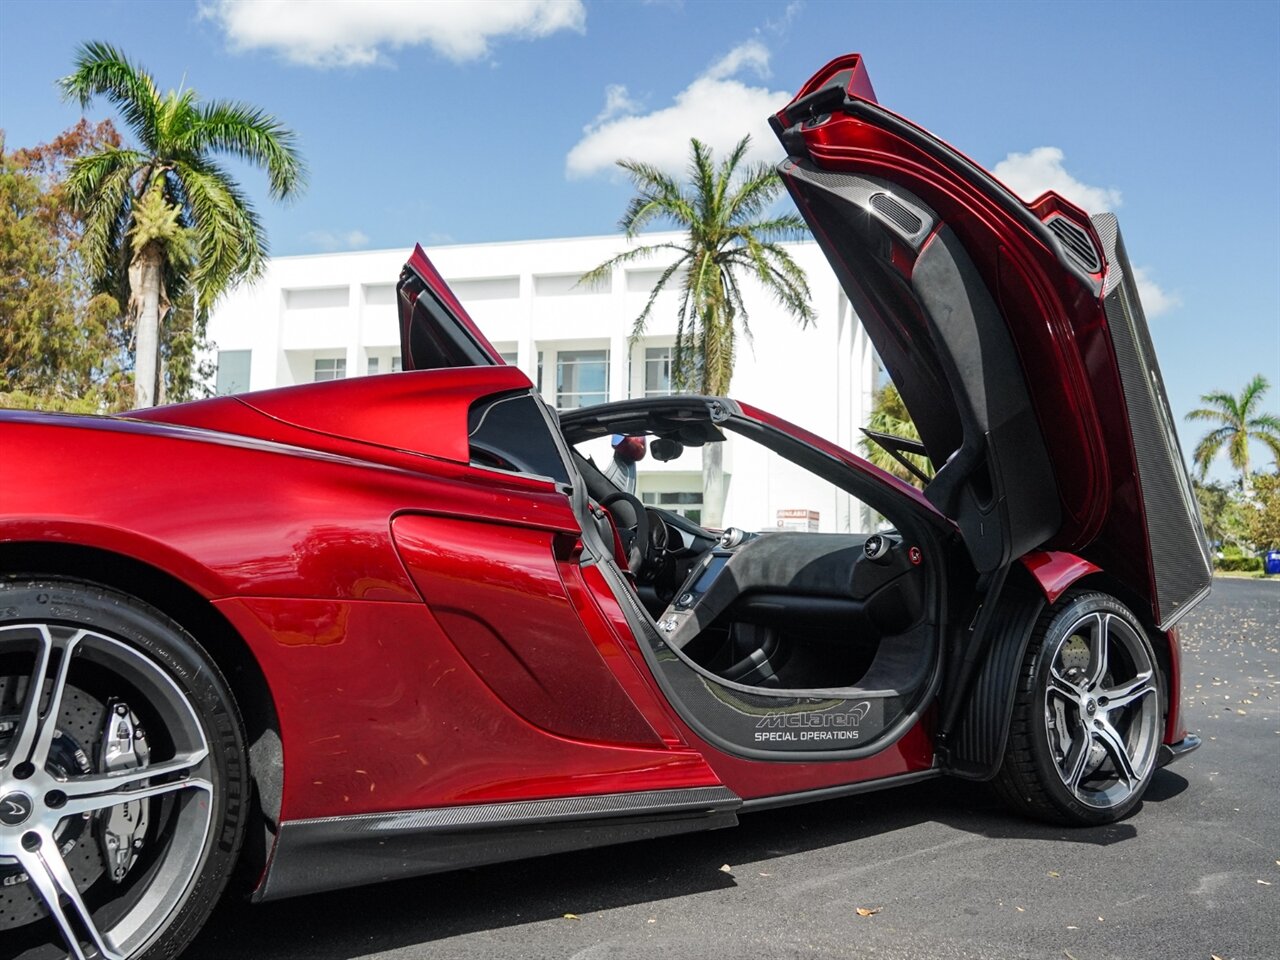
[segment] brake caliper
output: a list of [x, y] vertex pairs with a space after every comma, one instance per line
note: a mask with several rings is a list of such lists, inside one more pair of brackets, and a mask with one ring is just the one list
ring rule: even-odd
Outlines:
[[[147, 803], [143, 800], [132, 800], [104, 810], [98, 821], [98, 836], [109, 876], [117, 883], [122, 882], [136, 862], [144, 846], [147, 826]], [[101, 752], [101, 772], [107, 774], [146, 768], [149, 764], [149, 747], [143, 727], [127, 703], [113, 700], [108, 704], [108, 716]]]

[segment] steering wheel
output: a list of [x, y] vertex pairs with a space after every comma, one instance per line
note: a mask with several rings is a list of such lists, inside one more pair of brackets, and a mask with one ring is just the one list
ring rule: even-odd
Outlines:
[[[631, 572], [638, 575], [645, 564], [648, 557], [650, 545], [650, 522], [646, 509], [640, 500], [632, 494], [622, 491], [616, 491], [608, 494], [599, 501], [600, 505], [610, 511], [626, 552], [628, 565]], [[622, 512], [611, 509], [611, 505], [621, 501], [626, 503], [634, 519], [632, 523], [627, 523], [624, 517], [618, 515]]]

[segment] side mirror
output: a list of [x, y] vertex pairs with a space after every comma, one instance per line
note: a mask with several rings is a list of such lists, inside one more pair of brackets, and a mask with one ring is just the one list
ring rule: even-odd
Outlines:
[[685, 449], [684, 445], [678, 441], [662, 438], [657, 438], [651, 441], [649, 449], [655, 460], [666, 462], [674, 460], [681, 456]]

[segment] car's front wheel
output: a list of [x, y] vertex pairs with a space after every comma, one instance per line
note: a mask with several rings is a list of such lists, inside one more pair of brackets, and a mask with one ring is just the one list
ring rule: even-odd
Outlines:
[[1110, 823], [1125, 816], [1137, 805], [1156, 771], [1163, 720], [1163, 684], [1150, 638], [1132, 613], [1114, 597], [1093, 590], [1067, 593], [1039, 617], [1022, 665], [1011, 727], [1001, 770], [996, 779], [997, 790], [1018, 810], [1038, 818], [1079, 825]]
[[7, 956], [33, 960], [54, 957], [155, 960], [177, 956], [199, 929], [222, 891], [238, 852], [247, 813], [247, 777], [243, 733], [231, 694], [215, 665], [189, 634], [157, 610], [115, 591], [76, 581], [0, 580], [0, 937]]

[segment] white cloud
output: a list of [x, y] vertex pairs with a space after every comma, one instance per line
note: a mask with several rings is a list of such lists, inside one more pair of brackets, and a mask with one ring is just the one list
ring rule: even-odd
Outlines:
[[611, 84], [606, 87], [605, 106], [587, 129], [599, 126], [619, 116], [635, 114], [640, 110], [641, 104], [630, 97], [627, 87], [621, 84]]
[[1182, 302], [1179, 296], [1175, 293], [1165, 291], [1150, 275], [1147, 267], [1133, 267], [1133, 279], [1137, 287], [1145, 315], [1149, 320], [1180, 306]]
[[795, 19], [803, 10], [805, 5], [803, 0], [790, 0], [779, 18], [767, 20], [765, 24], [765, 29], [775, 34], [782, 35], [787, 33]]
[[1035, 200], [1047, 190], [1053, 190], [1091, 214], [1111, 211], [1122, 204], [1121, 191], [1112, 187], [1099, 187], [1083, 183], [1070, 174], [1063, 166], [1064, 154], [1060, 147], [1042, 146], [1025, 153], [1011, 153], [994, 167], [992, 173], [1015, 193], [1028, 202]]
[[[790, 93], [750, 85], [734, 77], [747, 69], [762, 77], [768, 75], [769, 51], [759, 40], [748, 40], [719, 59], [676, 96], [671, 105], [643, 114], [624, 86], [612, 85], [606, 91], [606, 106], [600, 115], [584, 129], [584, 136], [566, 156], [566, 175], [575, 179], [616, 169], [616, 161], [624, 158], [646, 162], [675, 175], [683, 172], [687, 164], [690, 138], [695, 136], [719, 153], [728, 151], [748, 132], [753, 138], [747, 161], [763, 161], [778, 158], [781, 153], [766, 119], [790, 101]], [[610, 112], [611, 105], [625, 104], [627, 109]]]
[[709, 67], [703, 76], [713, 80], [722, 80], [732, 77], [748, 66], [759, 76], [764, 78], [769, 76], [769, 65], [770, 53], [763, 43], [757, 40], [749, 40], [732, 49], [729, 53]]
[[354, 229], [349, 231], [341, 231], [317, 230], [306, 233], [303, 237], [304, 241], [326, 252], [333, 252], [358, 249], [368, 246], [370, 240], [369, 236], [359, 229]]
[[564, 30], [584, 31], [586, 12], [582, 0], [439, 0], [427, 3], [402, 0], [210, 0], [201, 7], [201, 16], [220, 25], [234, 48], [242, 50], [268, 49], [295, 63], [317, 67], [360, 67], [385, 62], [385, 50], [424, 44], [456, 63], [486, 57], [492, 41], [505, 37], [540, 38]]

